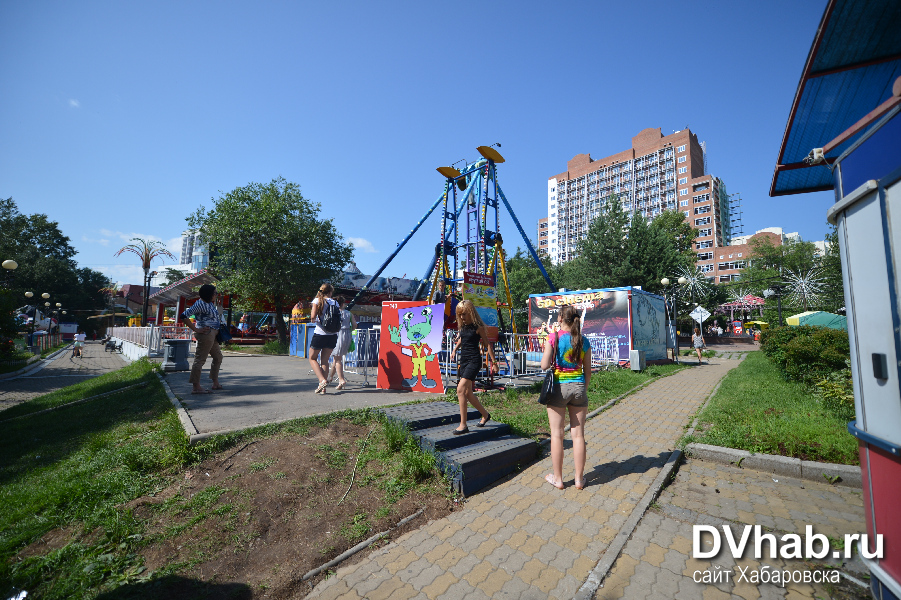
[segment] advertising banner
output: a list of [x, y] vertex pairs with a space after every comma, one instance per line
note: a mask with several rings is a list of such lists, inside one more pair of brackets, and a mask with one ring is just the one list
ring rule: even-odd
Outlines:
[[382, 302], [381, 339], [379, 346], [379, 361], [377, 375], [377, 388], [404, 390], [444, 394], [444, 389], [438, 353], [442, 350], [444, 304], [428, 305], [426, 301]]
[[651, 294], [633, 291], [632, 296], [632, 324], [633, 346], [634, 350], [643, 350], [646, 354], [646, 360], [667, 360], [666, 347], [665, 314], [663, 298]]
[[488, 329], [489, 341], [496, 341], [499, 327], [497, 308], [497, 294], [495, 277], [476, 273], [464, 272], [463, 298], [472, 302], [482, 320]]
[[629, 289], [620, 290], [592, 290], [568, 292], [557, 294], [537, 295], [529, 297], [529, 333], [538, 335], [543, 338], [557, 321], [559, 309], [568, 303], [580, 311], [583, 335], [597, 334], [618, 339], [620, 360], [628, 360], [630, 340], [629, 321]]

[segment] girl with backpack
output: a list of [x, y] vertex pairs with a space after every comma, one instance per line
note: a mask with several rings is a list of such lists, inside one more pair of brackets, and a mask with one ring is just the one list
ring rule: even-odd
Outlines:
[[[311, 302], [311, 322], [316, 323], [313, 337], [311, 341], [309, 360], [313, 371], [320, 382], [316, 390], [316, 394], [325, 394], [328, 386], [327, 373], [327, 368], [330, 356], [337, 343], [337, 334], [340, 329], [340, 308], [337, 302], [331, 298], [334, 290], [331, 284], [326, 283], [321, 285], [316, 296]], [[337, 328], [333, 323], [337, 315]]]

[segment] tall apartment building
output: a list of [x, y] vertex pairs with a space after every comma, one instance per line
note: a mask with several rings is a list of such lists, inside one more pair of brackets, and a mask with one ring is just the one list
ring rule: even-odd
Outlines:
[[549, 241], [548, 234], [548, 218], [543, 218], [538, 220], [538, 235], [537, 239], [538, 243], [538, 251], [548, 252], [548, 245]]
[[698, 255], [698, 266], [713, 278], [716, 272], [713, 248], [729, 245], [732, 235], [729, 198], [722, 180], [706, 172], [706, 150], [695, 134], [686, 129], [664, 136], [659, 128], [647, 128], [635, 136], [629, 149], [601, 159], [592, 159], [589, 154], [579, 154], [567, 163], [567, 171], [548, 178], [547, 249], [553, 262], [564, 262], [575, 257], [578, 241], [586, 237], [589, 225], [598, 215], [610, 196], [618, 195], [625, 211], [641, 214], [650, 220], [665, 210], [681, 210], [699, 234], [694, 247]]

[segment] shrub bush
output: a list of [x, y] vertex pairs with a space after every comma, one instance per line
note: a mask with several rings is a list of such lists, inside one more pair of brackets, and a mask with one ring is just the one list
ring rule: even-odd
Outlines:
[[261, 353], [265, 354], [276, 355], [288, 354], [288, 347], [286, 344], [282, 344], [277, 340], [272, 340], [265, 343], [262, 347]]
[[846, 368], [829, 374], [829, 375], [815, 384], [823, 407], [840, 419], [851, 422], [855, 417], [855, 408], [850, 364], [846, 360]]
[[763, 333], [761, 340], [761, 348], [766, 356], [776, 365], [783, 377], [789, 380], [799, 381], [812, 385], [828, 376], [833, 372], [842, 370], [850, 356], [849, 338], [846, 331], [822, 327], [804, 326], [798, 327], [786, 326], [768, 330]]

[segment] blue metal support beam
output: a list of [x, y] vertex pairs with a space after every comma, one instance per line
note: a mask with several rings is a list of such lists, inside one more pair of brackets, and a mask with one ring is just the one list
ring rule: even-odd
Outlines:
[[381, 273], [396, 256], [404, 246], [427, 219], [439, 204], [441, 204], [447, 191], [447, 186], [445, 191], [433, 204], [405, 238], [400, 242], [395, 250], [385, 261], [355, 296], [347, 306], [347, 310], [353, 308], [360, 295], [368, 289]]
[[496, 189], [501, 199], [508, 211], [513, 221], [521, 235], [530, 253], [537, 265], [550, 288], [551, 292], [557, 292], [558, 288], [554, 285], [546, 271], [540, 259], [531, 244], [521, 225], [511, 207], [497, 181], [495, 180]]

